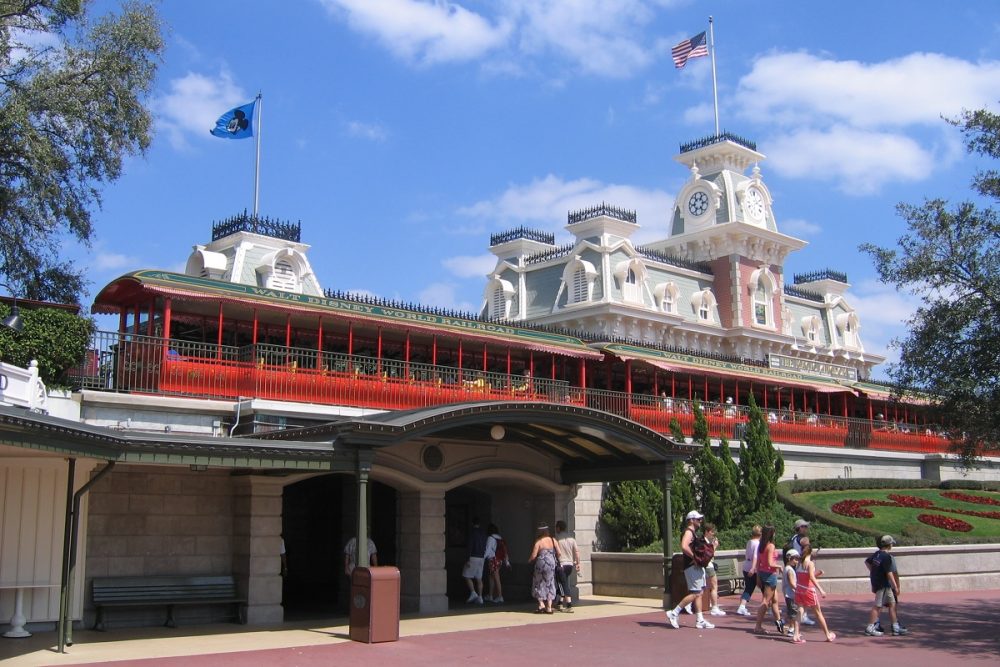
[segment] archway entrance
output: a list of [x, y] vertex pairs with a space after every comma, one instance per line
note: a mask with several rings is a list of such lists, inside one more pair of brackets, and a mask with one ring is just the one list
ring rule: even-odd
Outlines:
[[[343, 547], [354, 533], [357, 513], [357, 481], [352, 475], [331, 474], [309, 478], [286, 486], [283, 492], [282, 533], [287, 552], [288, 572], [284, 578], [282, 598], [286, 620], [346, 615], [349, 583], [343, 569]], [[370, 535], [377, 546], [379, 565], [396, 565], [398, 524], [397, 495], [393, 487], [373, 481], [369, 486], [372, 523]]]

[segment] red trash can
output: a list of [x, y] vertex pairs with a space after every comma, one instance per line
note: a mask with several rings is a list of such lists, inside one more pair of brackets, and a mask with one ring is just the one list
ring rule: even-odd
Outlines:
[[400, 599], [400, 574], [398, 568], [389, 566], [367, 568], [358, 566], [352, 573], [349, 624], [349, 635], [351, 640], [366, 643], [397, 641], [399, 637]]

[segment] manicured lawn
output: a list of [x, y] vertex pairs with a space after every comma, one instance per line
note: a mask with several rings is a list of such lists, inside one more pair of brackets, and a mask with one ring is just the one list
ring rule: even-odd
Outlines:
[[[891, 502], [888, 495], [911, 496], [930, 501], [934, 507], [927, 508], [867, 505], [863, 507], [873, 514], [873, 518], [857, 518], [834, 513], [841, 522], [859, 529], [897, 535], [937, 535], [941, 542], [960, 542], [968, 538], [1000, 537], [1000, 519], [973, 516], [965, 514], [942, 511], [947, 509], [968, 510], [982, 512], [1000, 512], [1000, 506], [968, 502], [947, 498], [941, 494], [950, 492], [940, 489], [879, 489], [873, 490], [830, 491], [794, 494], [796, 501], [813, 508], [831, 512], [834, 504], [846, 500], [877, 500]], [[932, 514], [963, 521], [972, 526], [972, 530], [967, 532], [952, 531], [932, 526], [917, 520], [919, 514]], [[953, 491], [952, 492], [988, 498], [1000, 502], [1000, 494], [983, 491]]]

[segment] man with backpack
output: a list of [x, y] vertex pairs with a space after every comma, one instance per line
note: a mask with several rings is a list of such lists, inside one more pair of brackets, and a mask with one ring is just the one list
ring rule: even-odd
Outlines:
[[895, 559], [890, 552], [892, 548], [896, 543], [892, 535], [884, 535], [878, 539], [878, 550], [864, 561], [869, 570], [872, 591], [875, 595], [874, 605], [869, 615], [868, 624], [864, 633], [869, 636], [883, 636], [885, 633], [879, 621], [879, 617], [883, 606], [889, 608], [889, 615], [892, 625], [892, 635], [899, 636], [908, 634], [908, 630], [898, 622], [897, 609], [899, 593], [899, 580]]
[[485, 560], [486, 585], [487, 593], [484, 598], [485, 601], [501, 605], [504, 601], [502, 590], [500, 573], [502, 568], [511, 569], [509, 554], [506, 543], [495, 524], [490, 523], [488, 527], [488, 535], [484, 554]]
[[705, 566], [714, 558], [714, 547], [707, 542], [703, 536], [698, 535], [704, 516], [695, 509], [686, 514], [686, 524], [680, 545], [684, 556], [684, 572], [688, 593], [674, 608], [666, 612], [667, 620], [673, 628], [679, 628], [679, 616], [681, 609], [692, 602], [696, 615], [696, 629], [711, 629], [716, 627], [704, 618], [702, 611], [702, 593], [706, 586], [706, 577]]

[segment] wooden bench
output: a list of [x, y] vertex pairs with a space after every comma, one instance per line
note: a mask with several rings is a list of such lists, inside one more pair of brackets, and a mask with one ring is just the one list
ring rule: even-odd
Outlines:
[[92, 600], [97, 612], [94, 629], [105, 631], [105, 609], [111, 607], [146, 607], [165, 606], [167, 610], [166, 626], [175, 628], [174, 607], [182, 605], [233, 605], [235, 619], [242, 624], [246, 624], [246, 600], [238, 594], [236, 582], [232, 576], [175, 576], [94, 578], [91, 584]]

